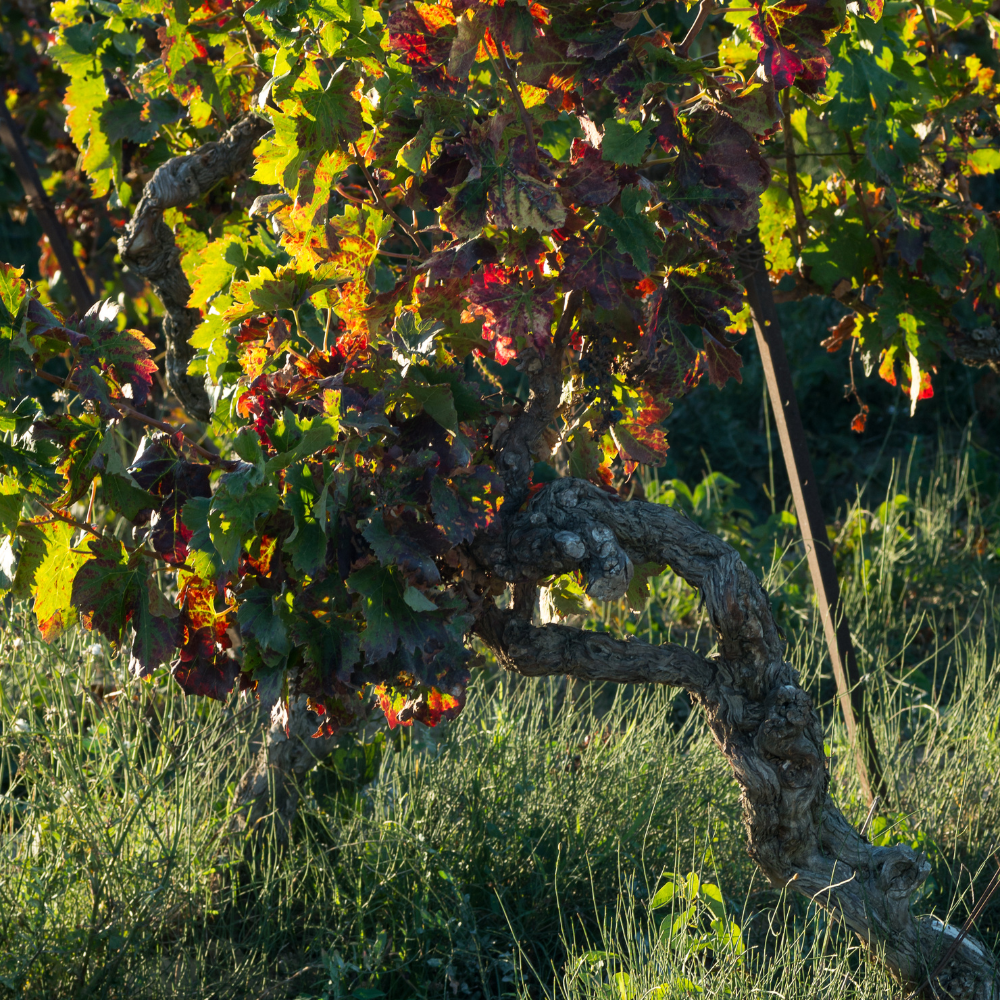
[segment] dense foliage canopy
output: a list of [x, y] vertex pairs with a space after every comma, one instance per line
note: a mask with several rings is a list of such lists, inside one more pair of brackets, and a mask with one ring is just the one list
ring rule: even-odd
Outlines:
[[[10, 263], [0, 270], [0, 533], [0, 591], [33, 600], [41, 632], [50, 640], [78, 620], [125, 650], [138, 677], [166, 663], [186, 691], [219, 697], [239, 686], [274, 704], [289, 675], [333, 730], [358, 715], [373, 684], [390, 723], [437, 719], [460, 708], [469, 671], [469, 631], [508, 583], [480, 540], [556, 475], [583, 477], [612, 490], [666, 454], [665, 417], [702, 380], [721, 387], [741, 373], [735, 342], [749, 321], [739, 277], [746, 232], [757, 227], [779, 295], [830, 294], [850, 309], [825, 343], [844, 345], [916, 402], [929, 395], [942, 351], [976, 363], [997, 363], [1000, 262], [996, 217], [983, 209], [979, 181], [1000, 167], [995, 19], [986, 0], [757, 2], [740, 7], [600, 2], [277, 0], [122, 0], [67, 0], [47, 6], [7, 2], [0, 36], [7, 105], [20, 122], [100, 304], [80, 318], [45, 236], [38, 282]], [[532, 481], [499, 459], [532, 411]], [[162, 326], [168, 388], [155, 363]]]

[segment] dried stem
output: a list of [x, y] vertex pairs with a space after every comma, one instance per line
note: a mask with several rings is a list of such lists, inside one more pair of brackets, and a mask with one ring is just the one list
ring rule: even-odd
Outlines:
[[938, 40], [934, 30], [933, 25], [927, 8], [924, 3], [919, 3], [919, 7], [921, 11], [925, 26], [927, 30], [929, 38], [929, 45], [931, 53], [936, 55], [938, 52]]
[[358, 152], [356, 146], [351, 146], [355, 163], [362, 170], [371, 191], [377, 203], [382, 211], [396, 222], [410, 238], [418, 249], [421, 260], [426, 260], [429, 254], [410, 225], [405, 222], [389, 205], [370, 172], [363, 158]]
[[25, 194], [26, 201], [35, 214], [54, 252], [81, 316], [94, 304], [95, 298], [77, 261], [63, 226], [58, 221], [18, 127], [5, 104], [0, 100], [0, 139], [10, 156]]
[[[98, 538], [105, 538], [104, 534], [94, 528], [92, 524], [84, 523], [42, 501], [37, 497], [32, 498], [50, 514], [50, 520], [57, 520], [69, 524]], [[123, 541], [122, 546], [130, 556], [138, 552], [145, 556], [153, 558], [165, 563], [170, 569], [190, 571], [190, 567], [185, 563], [174, 563], [169, 561], [162, 555], [154, 550], [147, 549], [142, 547], [134, 547], [127, 545]], [[88, 514], [88, 521], [92, 512], [93, 499], [96, 494], [96, 478], [93, 487], [91, 510]], [[30, 522], [20, 522], [20, 524], [30, 524], [47, 523], [45, 518]]]
[[95, 529], [91, 524], [84, 523], [77, 520], [71, 516], [60, 511], [36, 497], [32, 497], [55, 519], [67, 523], [98, 538], [103, 538], [103, 534]]
[[[225, 460], [219, 455], [206, 449], [187, 433], [178, 429], [167, 423], [146, 415], [120, 400], [116, 400], [111, 404], [121, 415], [138, 421], [166, 432], [171, 435], [181, 433], [191, 449], [201, 455], [213, 464], [225, 464]], [[80, 389], [67, 379], [63, 379], [52, 375], [42, 370], [36, 370], [35, 374], [44, 380], [77, 393]]]
[[517, 107], [522, 124], [525, 129], [530, 151], [533, 159], [537, 162], [538, 156], [538, 151], [535, 138], [532, 120], [522, 100], [519, 90], [515, 72], [502, 49], [498, 52], [502, 75], [507, 83]]
[[689, 49], [702, 29], [708, 18], [716, 8], [713, 0], [701, 0], [695, 20], [680, 44], [675, 50], [676, 54], [681, 57], [686, 57]]
[[93, 513], [96, 499], [97, 485], [96, 477], [92, 484], [91, 492], [86, 519], [87, 524], [93, 524]]

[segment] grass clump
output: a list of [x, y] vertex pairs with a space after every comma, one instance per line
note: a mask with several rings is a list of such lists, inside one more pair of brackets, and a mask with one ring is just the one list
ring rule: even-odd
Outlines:
[[[78, 634], [41, 644], [26, 609], [12, 608], [0, 649], [0, 997], [357, 998], [449, 997], [620, 998], [691, 996], [887, 996], [892, 990], [884, 975], [821, 910], [762, 884], [744, 853], [737, 788], [687, 698], [669, 689], [593, 689], [556, 679], [529, 682], [482, 671], [460, 718], [435, 730], [392, 731], [364, 745], [347, 735], [334, 755], [308, 776], [288, 848], [266, 834], [254, 848], [232, 832], [229, 810], [234, 783], [253, 757], [260, 726], [254, 703], [188, 700], [168, 678], [125, 683], [107, 649]], [[919, 905], [960, 924], [991, 873], [988, 862], [1000, 842], [1000, 693], [995, 670], [996, 511], [980, 498], [962, 456], [941, 462], [922, 478], [901, 467], [882, 506], [853, 505], [832, 529], [886, 773], [895, 796], [873, 816], [873, 837], [902, 840], [926, 850], [934, 868]], [[762, 570], [789, 641], [789, 653], [826, 720], [836, 799], [859, 824], [865, 816], [795, 538], [787, 513], [757, 525], [722, 479], [688, 490], [688, 513], [734, 540]], [[646, 608], [583, 607], [592, 624], [709, 647], [695, 596], [672, 576], [652, 578]], [[975, 931], [990, 947], [1000, 938], [1000, 907], [995, 900], [982, 914]]]

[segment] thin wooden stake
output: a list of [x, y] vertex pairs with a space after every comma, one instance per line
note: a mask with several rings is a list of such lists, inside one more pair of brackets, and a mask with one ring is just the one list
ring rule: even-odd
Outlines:
[[850, 631], [839, 602], [839, 587], [818, 490], [811, 463], [758, 231], [754, 229], [742, 235], [739, 250], [741, 276], [746, 289], [772, 407], [830, 657], [837, 686], [840, 705], [850, 741], [854, 749], [863, 792], [870, 805], [874, 799], [874, 791], [885, 794], [874, 735], [864, 704], [864, 694]]
[[19, 129], [4, 102], [0, 99], [0, 140], [11, 158], [13, 165], [24, 190], [27, 202], [37, 217], [52, 247], [81, 316], [94, 304], [95, 299], [74, 255], [64, 229], [56, 217]]

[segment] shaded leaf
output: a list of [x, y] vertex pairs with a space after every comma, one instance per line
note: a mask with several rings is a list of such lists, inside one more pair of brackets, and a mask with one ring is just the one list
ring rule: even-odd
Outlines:
[[626, 284], [640, 280], [643, 275], [620, 250], [607, 244], [595, 245], [575, 241], [568, 244], [563, 251], [565, 261], [561, 276], [566, 287], [581, 289], [589, 292], [594, 304], [606, 309], [613, 309], [623, 300]]
[[397, 574], [391, 569], [373, 563], [351, 574], [348, 580], [348, 588], [361, 595], [366, 628], [361, 634], [361, 649], [372, 661], [384, 659], [399, 649], [411, 653], [436, 640], [442, 647], [447, 639], [441, 620], [428, 614], [415, 611], [404, 600], [404, 589]]
[[596, 208], [610, 203], [619, 192], [619, 184], [616, 178], [613, 165], [602, 158], [601, 151], [583, 140], [575, 139], [572, 146], [571, 167], [564, 172], [558, 184], [567, 201], [582, 206]]
[[[371, 546], [380, 563], [385, 567], [398, 566], [404, 574], [411, 575], [419, 582], [427, 584], [438, 584], [441, 578], [432, 556], [420, 542], [409, 534], [404, 526], [400, 526], [395, 532], [390, 532], [381, 513], [375, 513], [361, 533]], [[408, 606], [413, 607], [412, 603], [407, 601]]]

